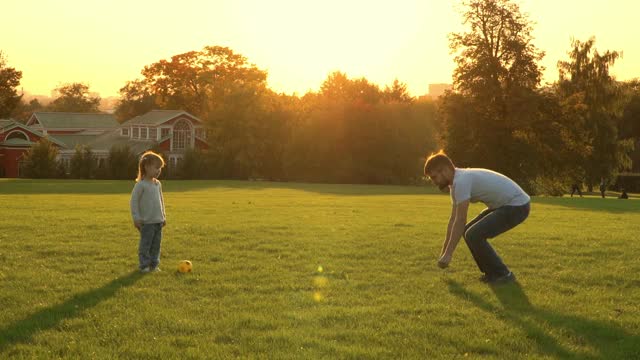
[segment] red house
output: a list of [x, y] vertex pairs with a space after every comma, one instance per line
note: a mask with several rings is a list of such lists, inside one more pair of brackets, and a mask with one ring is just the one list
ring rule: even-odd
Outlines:
[[133, 152], [139, 154], [158, 145], [166, 156], [170, 167], [177, 166], [188, 149], [208, 149], [205, 129], [201, 120], [187, 112], [176, 110], [154, 110], [121, 124], [110, 114], [39, 112], [34, 113], [25, 125], [12, 120], [0, 120], [0, 177], [20, 177], [22, 160], [27, 150], [41, 138], [46, 137], [58, 147], [58, 160], [67, 166], [74, 154], [76, 146], [83, 145], [89, 146], [99, 163], [107, 159], [110, 149], [114, 146], [128, 145]]
[[[23, 157], [26, 152], [31, 146], [45, 136], [39, 131], [12, 120], [0, 120], [0, 177], [17, 177], [21, 176], [21, 165], [23, 161]], [[64, 145], [55, 139], [50, 139], [59, 147]]]
[[189, 149], [207, 149], [206, 133], [204, 125], [202, 121], [196, 117], [184, 111], [166, 110], [154, 110], [125, 122], [119, 127], [120, 137], [127, 139], [128, 143], [143, 142], [152, 144], [157, 144], [166, 156], [170, 167], [174, 167], [178, 165], [184, 156], [184, 152]]

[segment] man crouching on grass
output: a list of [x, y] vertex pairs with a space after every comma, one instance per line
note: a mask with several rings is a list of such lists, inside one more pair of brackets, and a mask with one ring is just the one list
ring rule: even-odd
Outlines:
[[[507, 231], [521, 223], [528, 217], [530, 209], [530, 197], [511, 179], [499, 173], [490, 170], [477, 168], [456, 168], [445, 152], [441, 151], [430, 156], [426, 161], [424, 169], [424, 174], [444, 192], [449, 187], [452, 203], [452, 210], [447, 229], [446, 237], [438, 263], [438, 267], [445, 268], [449, 265], [460, 238], [463, 237], [482, 274], [481, 281], [489, 283], [503, 283], [515, 280], [515, 276], [502, 261], [487, 240]], [[483, 202], [488, 207], [466, 225], [469, 202]]]

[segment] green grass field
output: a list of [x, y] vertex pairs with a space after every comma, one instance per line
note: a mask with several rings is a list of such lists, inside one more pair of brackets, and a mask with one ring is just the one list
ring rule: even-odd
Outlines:
[[[491, 241], [519, 279], [517, 284], [493, 288], [477, 281], [479, 274], [463, 240], [460, 244], [449, 269], [440, 271], [436, 264], [450, 210], [449, 198], [429, 187], [294, 184], [218, 181], [164, 181], [168, 221], [163, 238], [161, 273], [141, 275], [136, 272], [138, 236], [130, 221], [128, 204], [132, 181], [38, 181], [2, 179], [0, 188], [0, 358], [149, 359], [224, 359], [229, 358], [326, 359], [540, 359], [563, 358], [588, 359], [640, 359], [640, 200], [585, 198], [534, 198], [531, 215], [523, 225]], [[182, 258], [194, 261], [194, 274], [176, 275], [175, 268]], [[471, 206], [470, 217], [482, 209], [480, 205]]]

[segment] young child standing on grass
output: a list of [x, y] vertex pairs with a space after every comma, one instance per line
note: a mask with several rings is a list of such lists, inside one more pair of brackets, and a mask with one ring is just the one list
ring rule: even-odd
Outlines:
[[147, 151], [140, 157], [136, 182], [131, 195], [130, 205], [134, 226], [140, 231], [139, 253], [139, 268], [142, 273], [155, 272], [159, 271], [161, 241], [162, 239], [162, 229], [166, 224], [164, 201], [162, 191], [162, 186], [158, 178], [165, 163], [161, 156], [151, 151]]

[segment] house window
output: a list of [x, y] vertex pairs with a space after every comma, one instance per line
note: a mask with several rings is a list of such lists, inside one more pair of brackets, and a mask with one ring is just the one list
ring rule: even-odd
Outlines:
[[129, 128], [122, 128], [121, 131], [121, 135], [123, 136], [127, 136], [128, 138], [129, 134]]
[[181, 120], [175, 124], [173, 131], [173, 149], [178, 150], [182, 150], [186, 148], [191, 145], [192, 136], [192, 132], [190, 123], [185, 120]]
[[170, 130], [170, 128], [161, 128], [161, 138], [165, 138], [165, 137], [169, 136]]
[[155, 128], [149, 128], [149, 138], [155, 140], [157, 139], [157, 129]]
[[139, 128], [135, 127], [133, 128], [132, 129], [132, 138], [136, 139], [139, 138]]
[[147, 139], [148, 133], [148, 128], [141, 128], [140, 131], [140, 138], [143, 139]]

